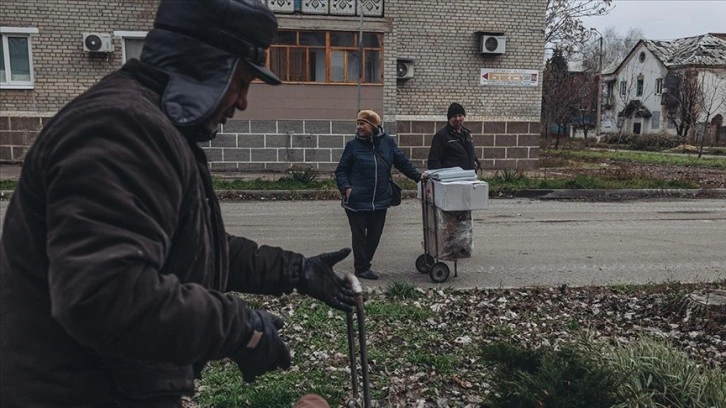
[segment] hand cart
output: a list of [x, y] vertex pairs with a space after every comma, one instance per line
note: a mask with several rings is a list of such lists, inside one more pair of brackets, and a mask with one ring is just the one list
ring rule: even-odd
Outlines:
[[450, 268], [441, 260], [454, 261], [454, 277], [458, 276], [457, 269], [457, 260], [463, 258], [471, 257], [472, 235], [472, 220], [471, 211], [444, 211], [435, 205], [436, 184], [431, 180], [420, 183], [420, 194], [422, 206], [423, 230], [423, 240], [422, 245], [425, 252], [417, 258], [415, 262], [416, 269], [421, 273], [428, 273], [432, 281], [438, 283], [445, 282], [450, 274]]

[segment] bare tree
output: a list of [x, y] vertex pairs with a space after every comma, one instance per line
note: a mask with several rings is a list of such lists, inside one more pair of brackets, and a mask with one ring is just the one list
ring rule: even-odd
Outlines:
[[552, 48], [557, 48], [563, 50], [567, 54], [573, 51], [578, 44], [583, 44], [587, 39], [589, 35], [589, 31], [583, 25], [581, 18], [589, 16], [606, 15], [612, 8], [612, 0], [547, 0], [546, 18], [545, 42]]
[[665, 90], [662, 99], [662, 103], [666, 108], [666, 118], [676, 129], [677, 136], [685, 141], [691, 129], [695, 125], [699, 115], [697, 102], [700, 97], [701, 90], [698, 81], [698, 73], [693, 69], [689, 69], [682, 72], [669, 74], [665, 77]]
[[[641, 28], [630, 27], [623, 36], [612, 26], [608, 26], [602, 34], [603, 41], [602, 54], [602, 67], [606, 72], [615, 68], [618, 64], [624, 60], [627, 55], [640, 40], [644, 38], [644, 34]], [[590, 31], [590, 36], [587, 42], [583, 44], [582, 48], [583, 68], [590, 71], [598, 71], [600, 62], [600, 49], [599, 42], [593, 40], [597, 39], [597, 33]]]
[[598, 78], [596, 73], [591, 71], [585, 71], [570, 76], [568, 83], [568, 88], [570, 89], [572, 106], [572, 121], [577, 125], [583, 129], [584, 140], [587, 145], [589, 129], [595, 126], [593, 119], [596, 113], [598, 100], [597, 101], [598, 91]]
[[697, 124], [701, 127], [698, 159], [702, 157], [704, 147], [707, 137], [710, 133], [711, 119], [715, 114], [723, 109], [726, 105], [726, 78], [716, 75], [715, 73], [706, 71], [701, 73], [696, 81], [696, 86], [698, 89], [696, 101], [695, 105], [698, 112]]
[[543, 85], [542, 108], [543, 121], [545, 125], [545, 138], [548, 135], [550, 126], [556, 125], [558, 130], [556, 134], [555, 149], [559, 148], [560, 137], [565, 131], [570, 123], [573, 109], [573, 99], [571, 90], [569, 88], [570, 74], [568, 70], [568, 63], [563, 54], [563, 50], [555, 49], [551, 58], [547, 61], [545, 69], [543, 73]]

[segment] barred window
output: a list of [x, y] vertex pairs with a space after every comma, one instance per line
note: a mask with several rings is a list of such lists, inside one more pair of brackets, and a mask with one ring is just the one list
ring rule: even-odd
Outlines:
[[361, 83], [381, 84], [383, 79], [382, 69], [383, 47], [383, 35], [379, 33], [362, 33], [362, 56], [359, 47], [359, 33], [338, 31], [311, 31], [279, 30], [269, 50], [268, 63], [271, 70], [284, 82], [356, 84], [361, 76]]

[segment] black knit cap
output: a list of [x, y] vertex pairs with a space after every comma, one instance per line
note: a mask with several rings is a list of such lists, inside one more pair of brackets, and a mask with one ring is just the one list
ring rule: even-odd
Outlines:
[[464, 110], [463, 106], [455, 102], [449, 106], [447, 114], [447, 119], [450, 119], [454, 116], [460, 114], [466, 116], [465, 110]]

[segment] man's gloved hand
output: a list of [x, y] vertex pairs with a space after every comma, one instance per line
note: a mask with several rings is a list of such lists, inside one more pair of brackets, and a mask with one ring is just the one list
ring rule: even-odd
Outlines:
[[267, 372], [278, 368], [287, 369], [291, 366], [290, 352], [278, 334], [278, 330], [282, 328], [284, 323], [280, 318], [262, 310], [249, 309], [248, 324], [251, 330], [252, 334], [247, 343], [240, 348], [232, 357], [242, 372], [244, 381], [248, 383], [254, 382], [257, 377]]
[[350, 311], [355, 304], [355, 293], [348, 282], [334, 272], [332, 268], [337, 263], [347, 257], [351, 250], [347, 247], [336, 252], [324, 253], [304, 260], [300, 276], [300, 280], [297, 288], [300, 293], [306, 294], [322, 301], [334, 308], [346, 311]]

